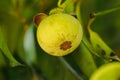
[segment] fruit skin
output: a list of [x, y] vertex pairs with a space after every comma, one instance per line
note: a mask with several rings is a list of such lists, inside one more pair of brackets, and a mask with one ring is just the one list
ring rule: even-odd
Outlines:
[[101, 67], [91, 76], [90, 80], [120, 80], [120, 62], [114, 62], [106, 64]]
[[83, 31], [82, 32], [82, 27], [78, 20], [72, 16], [71, 16], [67, 14], [62, 13], [59, 13], [51, 15], [46, 18], [42, 20], [38, 27], [37, 32], [37, 39], [39, 44], [44, 51], [51, 55], [58, 56], [63, 56], [68, 54], [69, 53], [70, 53], [76, 49], [79, 45], [82, 39]]

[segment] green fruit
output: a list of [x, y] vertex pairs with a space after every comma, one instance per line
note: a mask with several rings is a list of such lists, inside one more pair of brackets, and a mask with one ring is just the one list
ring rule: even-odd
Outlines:
[[120, 62], [112, 62], [114, 63], [109, 63], [104, 65], [97, 70], [91, 77], [90, 80], [120, 80]]
[[68, 54], [69, 53], [70, 53], [76, 49], [79, 45], [81, 41], [83, 33], [81, 24], [80, 24], [78, 20], [72, 16], [71, 16], [67, 14], [61, 13], [56, 13], [58, 14], [54, 14], [49, 16], [42, 20], [38, 27], [37, 32], [37, 39], [39, 44], [44, 51], [51, 55], [58, 56], [63, 56]]

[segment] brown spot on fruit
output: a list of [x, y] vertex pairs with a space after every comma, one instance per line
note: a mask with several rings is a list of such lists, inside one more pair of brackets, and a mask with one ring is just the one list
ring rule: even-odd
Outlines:
[[71, 41], [67, 41], [63, 42], [60, 46], [60, 49], [65, 50], [69, 49], [70, 47], [71, 49]]

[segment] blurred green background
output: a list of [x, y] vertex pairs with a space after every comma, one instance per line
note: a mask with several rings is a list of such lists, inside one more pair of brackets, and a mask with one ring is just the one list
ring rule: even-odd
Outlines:
[[[10, 66], [9, 68], [8, 62], [2, 53], [2, 51], [0, 51], [0, 80], [80, 80], [73, 75], [61, 60], [57, 57], [51, 56], [42, 51], [37, 42], [36, 37], [36, 28], [33, 23], [33, 18], [36, 14], [41, 12], [44, 13], [48, 14], [51, 9], [55, 7], [57, 7], [57, 1], [59, 0], [0, 0], [0, 28], [1, 30], [6, 43], [7, 43], [9, 49], [13, 56], [21, 63], [25, 64], [29, 66], [28, 68], [31, 68], [32, 72], [31, 74], [28, 74], [21, 71], [21, 76], [17, 76], [15, 73], [16, 70], [11, 71]], [[115, 12], [102, 16], [97, 17], [93, 24], [91, 28], [100, 35], [103, 40], [115, 51], [120, 55], [120, 11], [115, 11]], [[81, 11], [80, 9], [81, 14], [81, 18], [83, 23], [83, 28], [86, 28], [87, 23], [89, 19], [89, 14], [92, 12], [99, 12], [108, 9], [120, 6], [120, 0], [83, 0], [81, 4]], [[85, 77], [82, 73], [79, 68], [79, 66], [77, 66], [75, 62], [72, 58], [73, 55], [74, 57], [74, 53], [71, 54], [64, 57], [76, 71], [82, 76]], [[26, 74], [28, 76], [25, 78]], [[79, 61], [79, 56], [78, 59]]]

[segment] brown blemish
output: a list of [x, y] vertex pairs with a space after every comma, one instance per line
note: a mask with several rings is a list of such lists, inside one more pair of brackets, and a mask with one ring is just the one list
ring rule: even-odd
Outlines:
[[71, 41], [66, 41], [64, 42], [60, 45], [60, 49], [65, 50], [66, 50], [72, 47], [71, 45]]
[[91, 19], [95, 17], [95, 16], [93, 12], [92, 13], [91, 11], [90, 16]]
[[115, 56], [116, 55], [115, 52], [111, 52], [110, 55], [111, 56]]
[[102, 56], [105, 56], [106, 54], [104, 50], [101, 51]]

